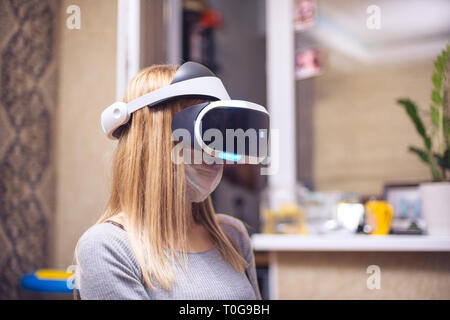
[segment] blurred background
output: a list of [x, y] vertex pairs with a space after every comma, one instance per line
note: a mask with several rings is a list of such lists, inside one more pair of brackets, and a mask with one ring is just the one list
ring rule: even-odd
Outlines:
[[[213, 196], [216, 211], [233, 215], [244, 221], [252, 238], [261, 290], [265, 299], [450, 299], [450, 176], [448, 87], [448, 47], [450, 36], [450, 0], [384, 0], [374, 1], [338, 0], [95, 0], [0, 0], [0, 299], [15, 299], [27, 297], [65, 298], [70, 290], [65, 288], [66, 268], [72, 264], [75, 245], [81, 234], [97, 220], [105, 208], [109, 189], [111, 159], [115, 144], [104, 137], [100, 125], [100, 115], [104, 108], [123, 96], [128, 81], [142, 68], [157, 63], [180, 63], [190, 60], [205, 64], [221, 78], [232, 98], [248, 100], [267, 106], [272, 116], [271, 128], [279, 130], [278, 149], [272, 149], [279, 159], [273, 175], [262, 175], [259, 166], [226, 166], [223, 179]], [[65, 285], [55, 290], [58, 281]]]

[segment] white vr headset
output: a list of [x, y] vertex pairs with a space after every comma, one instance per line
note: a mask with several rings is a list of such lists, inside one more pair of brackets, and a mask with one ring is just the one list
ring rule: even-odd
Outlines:
[[[101, 123], [104, 133], [111, 139], [116, 139], [120, 137], [123, 126], [129, 122], [133, 112], [145, 107], [151, 107], [175, 98], [188, 97], [201, 98], [210, 101], [186, 108], [176, 114], [172, 123], [172, 130], [183, 128], [191, 133], [192, 139], [183, 142], [188, 145], [206, 152], [212, 156], [236, 162], [259, 163], [267, 156], [267, 150], [269, 123], [269, 115], [265, 108], [254, 103], [240, 100], [231, 100], [221, 80], [212, 73], [209, 69], [202, 65], [194, 62], [187, 62], [179, 67], [173, 79], [169, 85], [153, 91], [127, 103], [117, 101], [103, 111], [101, 117]], [[257, 133], [258, 140], [256, 149], [247, 142], [240, 146], [212, 148], [203, 140], [203, 133], [208, 129], [217, 129], [225, 137], [229, 129], [237, 130], [242, 129], [245, 133], [249, 129], [254, 129]], [[262, 154], [259, 145], [264, 145]]]

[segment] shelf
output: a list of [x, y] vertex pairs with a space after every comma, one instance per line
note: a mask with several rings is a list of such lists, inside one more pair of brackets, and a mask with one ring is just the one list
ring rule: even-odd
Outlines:
[[251, 237], [254, 251], [259, 251], [349, 251], [362, 252], [366, 251], [397, 252], [422, 252], [426, 251], [431, 252], [450, 252], [450, 236], [434, 236], [390, 235], [382, 236], [360, 235], [291, 235], [253, 234]]

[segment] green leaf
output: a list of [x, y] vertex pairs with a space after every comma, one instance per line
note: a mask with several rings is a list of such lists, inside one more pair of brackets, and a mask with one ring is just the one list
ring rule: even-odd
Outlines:
[[440, 57], [439, 55], [435, 61], [434, 65], [436, 70], [440, 73], [442, 73], [444, 69], [444, 64], [442, 63], [441, 56]]
[[441, 176], [439, 172], [434, 165], [431, 165], [430, 168], [432, 173], [433, 181], [442, 181], [442, 180]]
[[439, 113], [437, 109], [434, 105], [431, 105], [430, 107], [431, 117], [431, 121], [434, 127], [435, 126], [437, 129], [439, 126]]
[[418, 107], [409, 98], [398, 99], [396, 102], [403, 106], [406, 112], [412, 121], [417, 131], [423, 140], [425, 148], [421, 149], [411, 146], [409, 147], [409, 151], [416, 154], [424, 162], [429, 165], [431, 172], [434, 181], [441, 181], [446, 178], [446, 173], [450, 168], [450, 125], [449, 112], [447, 100], [448, 89], [446, 84], [448, 67], [450, 62], [450, 43], [448, 43], [445, 48], [436, 58], [434, 62], [434, 70], [431, 78], [433, 86], [431, 97], [432, 102], [430, 105], [430, 118], [432, 126], [439, 130], [432, 130], [432, 134], [444, 135], [444, 141], [440, 141], [441, 145], [439, 145], [447, 150], [443, 153], [433, 153], [432, 148], [432, 142], [431, 138], [427, 133], [426, 128], [419, 114]]
[[437, 73], [439, 72], [434, 72], [436, 73], [433, 73], [432, 80], [434, 86], [436, 90], [439, 90], [441, 86], [442, 80], [441, 74]]
[[450, 149], [447, 149], [443, 155], [444, 156], [441, 156], [437, 154], [434, 155], [437, 160], [437, 163], [443, 168], [450, 170]]
[[444, 129], [446, 133], [450, 136], [450, 119], [444, 119]]
[[425, 126], [424, 126], [422, 121], [418, 114], [417, 107], [410, 99], [406, 98], [407, 99], [398, 99], [397, 102], [405, 108], [405, 110], [410, 118], [414, 124], [417, 131], [422, 138], [424, 142], [425, 146], [427, 150], [431, 150], [431, 140], [428, 136], [426, 132]]
[[435, 104], [440, 105], [442, 101], [441, 97], [438, 91], [434, 90], [432, 92], [431, 98], [432, 100]]
[[409, 146], [409, 151], [418, 155], [421, 160], [425, 163], [430, 165], [430, 169], [434, 181], [440, 181], [441, 177], [439, 172], [434, 163], [434, 160], [430, 161], [429, 153], [421, 149], [417, 148], [413, 146]]
[[447, 50], [443, 50], [442, 54], [443, 54], [444, 61], [448, 61], [449, 59], [449, 53], [448, 48]]
[[428, 164], [429, 164], [429, 160], [428, 153], [425, 151], [421, 149], [417, 148], [413, 146], [410, 146], [409, 149], [410, 152], [417, 154], [422, 161]]

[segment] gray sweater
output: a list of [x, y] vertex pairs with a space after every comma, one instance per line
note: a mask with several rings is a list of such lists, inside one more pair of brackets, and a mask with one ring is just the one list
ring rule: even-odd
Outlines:
[[195, 253], [188, 253], [188, 265], [187, 272], [177, 265], [174, 267], [176, 280], [172, 286], [172, 290], [168, 291], [162, 288], [155, 282], [156, 289], [152, 290], [145, 286], [142, 280], [142, 274], [128, 241], [127, 232], [119, 227], [110, 223], [104, 223], [93, 226], [84, 233], [80, 239], [77, 252], [80, 267], [76, 277], [81, 299], [190, 299], [194, 300], [207, 299], [215, 300], [248, 299], [261, 299], [256, 277], [254, 257], [249, 236], [242, 222], [228, 215], [219, 214], [220, 225], [239, 247], [249, 265], [245, 273], [236, 273], [232, 267], [222, 259], [219, 252], [215, 247], [207, 251]]

